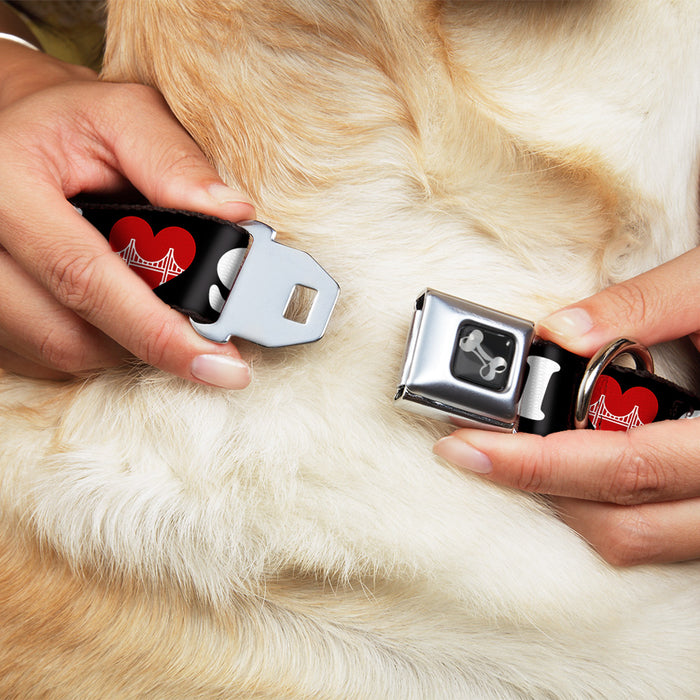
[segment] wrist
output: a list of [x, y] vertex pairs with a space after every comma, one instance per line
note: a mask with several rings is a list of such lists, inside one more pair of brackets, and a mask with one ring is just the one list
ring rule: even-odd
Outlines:
[[91, 69], [67, 63], [46, 54], [39, 50], [34, 50], [17, 42], [0, 39], [0, 110], [22, 98], [49, 87], [70, 81], [83, 80], [96, 80], [97, 76]]

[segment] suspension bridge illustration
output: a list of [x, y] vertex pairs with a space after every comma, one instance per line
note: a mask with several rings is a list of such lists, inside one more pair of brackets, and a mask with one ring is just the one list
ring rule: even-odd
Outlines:
[[180, 267], [175, 260], [174, 248], [169, 248], [165, 256], [158, 260], [154, 261], [147, 260], [138, 254], [136, 247], [136, 241], [132, 238], [126, 248], [118, 252], [121, 258], [132, 268], [147, 270], [160, 273], [161, 277], [156, 287], [177, 276], [183, 272], [185, 268]]

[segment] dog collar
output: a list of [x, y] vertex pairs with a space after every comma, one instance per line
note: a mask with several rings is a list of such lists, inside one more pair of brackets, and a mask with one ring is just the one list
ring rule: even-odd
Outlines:
[[339, 293], [339, 286], [308, 253], [275, 242], [276, 232], [264, 223], [249, 221], [238, 224], [194, 213], [140, 205], [97, 204], [75, 201], [74, 206], [109, 242], [111, 247], [154, 291], [157, 296], [176, 309], [188, 315], [195, 330], [208, 339], [223, 343], [231, 337], [242, 338], [267, 347], [276, 347], [312, 342], [323, 336]]
[[[605, 347], [590, 360], [535, 336], [534, 323], [429, 289], [417, 299], [395, 402], [403, 408], [463, 427], [487, 428], [507, 432], [519, 431], [540, 434], [585, 427], [608, 430], [625, 430], [651, 422], [700, 416], [700, 398], [653, 374], [653, 364], [649, 350], [633, 341], [620, 339]], [[615, 365], [611, 362], [623, 353], [634, 357], [636, 370]]]

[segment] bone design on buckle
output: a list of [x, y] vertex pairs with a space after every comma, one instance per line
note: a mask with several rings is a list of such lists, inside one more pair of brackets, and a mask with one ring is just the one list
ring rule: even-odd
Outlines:
[[[75, 209], [107, 238], [112, 248], [153, 290], [166, 303], [188, 315], [195, 330], [208, 339], [223, 343], [231, 337], [243, 338], [267, 347], [277, 347], [313, 342], [323, 336], [339, 294], [339, 286], [333, 279], [308, 253], [277, 243], [274, 229], [259, 221], [249, 221], [238, 224], [190, 212], [163, 209], [146, 205], [76, 202]], [[292, 308], [304, 294], [307, 302], [301, 310]]]
[[[408, 337], [401, 376], [395, 398], [398, 407], [462, 427], [484, 428], [506, 432], [518, 431], [544, 434], [574, 428], [621, 430], [660, 420], [694, 417], [700, 410], [700, 398], [653, 374], [653, 365], [647, 349], [632, 341], [620, 339], [607, 346], [589, 360], [535, 336], [534, 323], [427, 288], [418, 298]], [[635, 370], [612, 364], [612, 360], [623, 353], [632, 356], [636, 365]]]

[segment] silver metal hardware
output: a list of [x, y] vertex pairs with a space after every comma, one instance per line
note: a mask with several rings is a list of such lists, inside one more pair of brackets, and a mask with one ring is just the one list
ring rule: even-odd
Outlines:
[[606, 367], [617, 357], [627, 354], [632, 357], [638, 370], [644, 369], [653, 374], [654, 369], [653, 359], [648, 349], [635, 341], [623, 338], [619, 338], [600, 349], [590, 360], [587, 366], [578, 390], [575, 408], [574, 421], [575, 428], [580, 429], [587, 427], [589, 407], [595, 385]]
[[447, 420], [461, 427], [487, 428], [512, 433], [517, 427], [519, 401], [528, 353], [534, 334], [534, 325], [529, 321], [505, 314], [428, 288], [417, 300], [413, 319], [408, 338], [401, 376], [395, 400], [399, 407], [441, 420]]
[[[267, 347], [279, 347], [316, 341], [323, 336], [339, 294], [339, 285], [308, 253], [275, 242], [276, 231], [257, 220], [238, 224], [249, 232], [252, 239], [248, 252], [216, 322], [208, 324], [191, 321], [195, 330], [208, 339], [223, 343], [231, 337], [241, 337]], [[304, 323], [285, 316], [287, 307], [297, 287], [304, 287], [317, 292]]]

